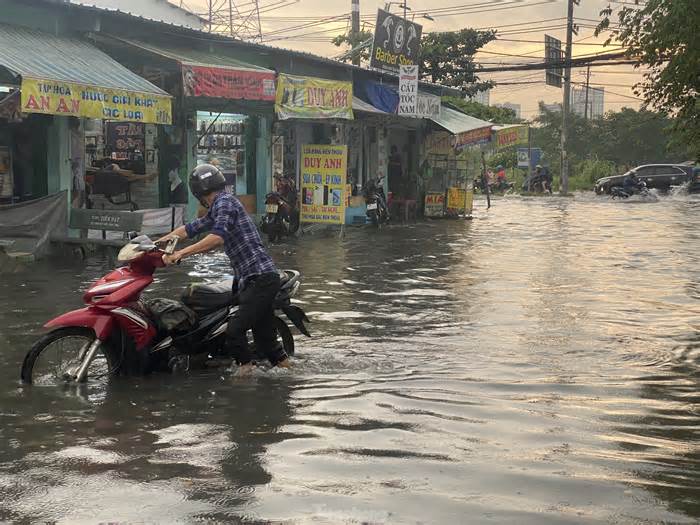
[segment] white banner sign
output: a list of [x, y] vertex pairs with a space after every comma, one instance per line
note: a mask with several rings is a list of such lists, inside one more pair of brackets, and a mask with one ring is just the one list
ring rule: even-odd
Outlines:
[[415, 117], [417, 114], [418, 90], [418, 65], [410, 65], [406, 66], [402, 65], [400, 68], [399, 87], [399, 94], [400, 98], [398, 108], [398, 115], [402, 116]]
[[439, 118], [441, 111], [441, 100], [439, 96], [423, 93], [419, 93], [417, 97], [416, 116], [423, 118]]

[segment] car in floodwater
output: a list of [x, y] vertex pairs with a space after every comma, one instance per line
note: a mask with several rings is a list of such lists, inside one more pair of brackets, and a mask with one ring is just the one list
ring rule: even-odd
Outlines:
[[649, 164], [639, 166], [621, 175], [606, 177], [597, 180], [594, 187], [596, 194], [610, 194], [613, 187], [622, 187], [624, 179], [633, 171], [641, 181], [645, 182], [648, 189], [657, 189], [663, 191], [668, 191], [673, 186], [677, 186], [686, 183], [692, 179], [692, 167], [680, 164]]

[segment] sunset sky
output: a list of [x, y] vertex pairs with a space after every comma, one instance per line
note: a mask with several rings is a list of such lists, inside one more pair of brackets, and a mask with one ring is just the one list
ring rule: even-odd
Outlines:
[[[550, 34], [565, 41], [566, 0], [409, 0], [409, 18], [415, 13], [415, 20], [422, 23], [424, 32], [456, 30], [467, 27], [482, 29], [493, 28], [501, 34], [500, 39], [489, 44], [476, 56], [479, 62], [489, 66], [542, 61], [544, 54], [544, 33]], [[337, 56], [341, 50], [329, 43], [332, 37], [346, 32], [349, 27], [350, 0], [260, 0], [263, 42], [274, 46], [306, 51], [329, 57]], [[544, 71], [519, 72], [483, 73], [482, 78], [511, 84], [496, 87], [491, 93], [491, 104], [509, 102], [521, 104], [524, 119], [536, 116], [539, 99], [549, 103], [562, 102], [562, 90], [544, 85]], [[631, 66], [615, 65], [592, 68], [591, 85], [604, 85], [606, 90], [605, 103], [606, 110], [617, 110], [623, 107], [638, 107], [639, 103], [631, 88], [642, 76]], [[575, 10], [575, 23], [579, 25], [578, 35], [574, 36], [573, 56], [578, 56], [618, 50], [618, 46], [602, 47], [605, 37], [595, 38], [593, 28], [600, 18], [599, 12], [611, 3], [609, 0], [582, 0]], [[372, 32], [377, 9], [386, 3], [373, 0], [360, 0], [361, 18], [364, 28]], [[207, 0], [183, 0], [184, 7], [202, 13], [206, 10]], [[572, 82], [585, 82], [586, 68], [574, 69]], [[241, 12], [249, 12], [253, 5], [250, 0], [240, 0], [235, 3]], [[616, 10], [621, 7], [622, 1], [612, 0], [612, 6]], [[399, 12], [398, 2], [394, 2], [390, 10]], [[513, 82], [536, 82], [532, 84], [511, 85]], [[218, 0], [218, 4], [228, 4], [228, 0]], [[426, 12], [434, 21], [422, 17]], [[176, 5], [180, 0], [171, 0]]]

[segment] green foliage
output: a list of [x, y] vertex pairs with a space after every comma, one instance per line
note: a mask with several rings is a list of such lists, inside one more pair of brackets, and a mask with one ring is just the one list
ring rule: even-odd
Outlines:
[[483, 105], [479, 103], [455, 97], [442, 97], [443, 102], [469, 115], [483, 120], [487, 120], [496, 124], [507, 124], [518, 123], [521, 122], [517, 119], [513, 110], [506, 108], [501, 108]]
[[[632, 0], [635, 5], [623, 5], [618, 12], [618, 26], [612, 30], [609, 42], [614, 39], [624, 46], [630, 56], [638, 57], [641, 64], [650, 68], [637, 88], [637, 93], [643, 95], [647, 106], [675, 116], [674, 130], [678, 136], [677, 142], [685, 143], [694, 156], [700, 160], [700, 30], [700, 0]], [[597, 33], [609, 29], [613, 9], [609, 7], [601, 12], [603, 19], [598, 28]]]
[[[337, 47], [345, 47], [349, 51], [356, 48], [365, 43], [373, 38], [373, 33], [368, 31], [361, 31], [356, 34], [350, 33], [337, 36], [330, 41]], [[357, 51], [343, 61], [350, 62], [359, 52], [361, 60], [370, 60], [371, 45]]]
[[575, 165], [573, 170], [576, 177], [580, 179], [584, 183], [588, 183], [592, 186], [600, 178], [618, 174], [618, 169], [615, 163], [595, 158], [590, 158], [582, 161]]
[[464, 29], [457, 31], [428, 33], [423, 35], [421, 42], [420, 67], [421, 78], [432, 82], [463, 89], [470, 94], [492, 87], [492, 83], [488, 82], [479, 83], [474, 62], [474, 54], [482, 47], [496, 38], [495, 31], [479, 31], [472, 29]]

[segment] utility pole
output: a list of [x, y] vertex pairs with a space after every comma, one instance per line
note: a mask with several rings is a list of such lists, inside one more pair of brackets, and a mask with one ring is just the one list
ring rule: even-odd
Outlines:
[[[351, 49], [359, 46], [360, 20], [360, 9], [359, 0], [351, 0], [351, 32], [350, 45]], [[357, 66], [361, 66], [361, 57], [362, 51], [358, 48], [352, 58], [352, 63]]]
[[[589, 95], [590, 77], [590, 63], [587, 68], [586, 86], [585, 97], [584, 120], [588, 120]], [[592, 116], [592, 110], [591, 112], [591, 118]]]
[[568, 0], [567, 25], [565, 56], [563, 102], [562, 107], [561, 151], [561, 187], [560, 192], [564, 195], [568, 193], [568, 188], [569, 166], [567, 152], [568, 118], [570, 110], [571, 69], [572, 51], [572, 39], [574, 27], [573, 21], [574, 5], [575, 0]]

